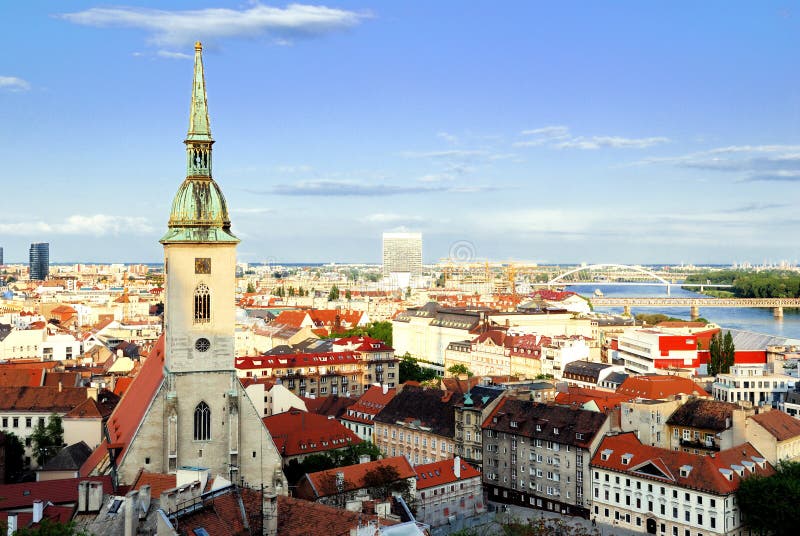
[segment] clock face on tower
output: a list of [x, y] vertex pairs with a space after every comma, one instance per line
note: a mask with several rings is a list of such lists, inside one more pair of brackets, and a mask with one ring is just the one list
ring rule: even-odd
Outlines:
[[211, 270], [211, 258], [195, 258], [195, 274], [210, 274]]

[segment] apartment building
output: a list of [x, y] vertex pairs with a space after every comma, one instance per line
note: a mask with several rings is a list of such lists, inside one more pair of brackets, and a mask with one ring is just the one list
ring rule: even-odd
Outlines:
[[483, 423], [483, 481], [489, 500], [572, 515], [588, 516], [591, 503], [589, 465], [591, 457], [610, 425], [610, 421], [604, 413], [536, 403], [530, 401], [505, 398]]
[[480, 472], [457, 456], [451, 460], [445, 460], [416, 466], [416, 521], [435, 527], [447, 524], [452, 519], [459, 517], [469, 517], [486, 511], [481, 485], [481, 476]]
[[745, 443], [709, 456], [642, 445], [632, 432], [605, 437], [591, 460], [591, 484], [592, 516], [599, 521], [617, 526], [624, 530], [664, 536], [738, 535], [743, 533], [742, 519], [735, 498], [735, 493], [741, 481], [751, 475], [769, 476], [775, 470], [751, 444]]
[[426, 389], [405, 385], [386, 406], [374, 417], [375, 429], [373, 441], [385, 456], [391, 457], [405, 454], [413, 465], [423, 464], [453, 458], [455, 454], [455, 415], [454, 406], [463, 400], [462, 394], [436, 389]]
[[475, 386], [463, 395], [463, 400], [452, 405], [454, 409], [456, 454], [461, 457], [467, 462], [480, 468], [482, 464], [483, 449], [482, 444], [482, 425], [484, 421], [507, 393], [504, 389]]
[[718, 374], [712, 386], [712, 395], [718, 400], [734, 403], [748, 403], [753, 406], [769, 405], [773, 407], [779, 407], [781, 403], [785, 402], [789, 391], [794, 391], [797, 380], [794, 376], [779, 374], [770, 374], [766, 369], [765, 365], [753, 364], [738, 364], [732, 366], [728, 373]]

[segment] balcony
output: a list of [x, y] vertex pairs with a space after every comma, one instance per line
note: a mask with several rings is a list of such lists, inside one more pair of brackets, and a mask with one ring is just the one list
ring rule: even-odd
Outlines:
[[680, 439], [680, 446], [684, 448], [699, 449], [697, 450], [716, 451], [714, 452], [720, 451], [720, 448], [716, 441], [713, 440], [709, 441], [696, 440], [692, 440]]

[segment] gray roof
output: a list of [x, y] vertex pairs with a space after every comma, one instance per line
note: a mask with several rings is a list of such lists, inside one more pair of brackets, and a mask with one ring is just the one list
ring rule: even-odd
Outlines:
[[621, 385], [629, 375], [625, 373], [619, 372], [613, 372], [608, 375], [604, 381], [608, 383], [612, 383], [614, 384]]
[[564, 374], [572, 374], [591, 377], [597, 380], [601, 371], [611, 366], [611, 365], [605, 363], [593, 362], [582, 360], [569, 362], [564, 368]]
[[46, 471], [77, 471], [92, 453], [92, 450], [85, 442], [81, 441], [64, 448], [53, 458], [46, 463], [41, 470]]
[[765, 350], [769, 346], [776, 346], [795, 345], [800, 344], [800, 340], [749, 331], [733, 329], [722, 329], [723, 334], [729, 330], [733, 338], [734, 345], [737, 350]]

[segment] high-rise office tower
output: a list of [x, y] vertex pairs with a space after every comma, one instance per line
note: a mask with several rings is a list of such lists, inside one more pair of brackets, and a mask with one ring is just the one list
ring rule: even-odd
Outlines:
[[0, 247], [0, 266], [3, 266], [4, 264], [3, 249], [4, 248]]
[[383, 235], [383, 272], [385, 276], [395, 273], [409, 273], [411, 277], [419, 277], [422, 273], [422, 237], [421, 233], [400, 232], [385, 232]]
[[32, 243], [29, 250], [29, 278], [32, 280], [45, 280], [49, 273], [49, 243]]

